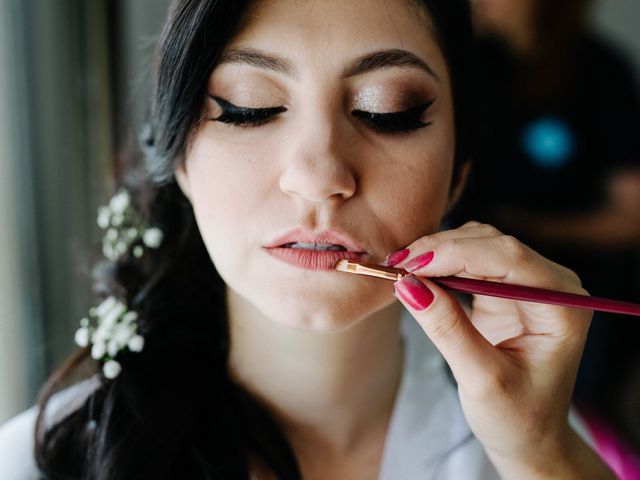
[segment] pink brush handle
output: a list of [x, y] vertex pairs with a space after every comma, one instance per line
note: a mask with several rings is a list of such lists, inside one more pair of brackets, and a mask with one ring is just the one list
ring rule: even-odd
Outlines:
[[456, 277], [435, 277], [430, 280], [448, 289], [460, 292], [534, 302], [559, 305], [569, 307], [622, 314], [640, 316], [640, 304], [569, 293], [559, 292], [545, 289], [481, 280]]

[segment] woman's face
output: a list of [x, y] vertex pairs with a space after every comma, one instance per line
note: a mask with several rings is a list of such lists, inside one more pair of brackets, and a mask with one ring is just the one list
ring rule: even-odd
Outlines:
[[179, 184], [192, 203], [200, 231], [212, 259], [228, 287], [273, 321], [296, 327], [320, 330], [341, 329], [393, 303], [391, 283], [332, 271], [336, 258], [352, 258], [367, 262], [380, 262], [385, 256], [424, 235], [436, 231], [449, 204], [455, 143], [453, 109], [448, 69], [426, 14], [411, 2], [378, 0], [324, 0], [320, 2], [291, 0], [257, 2], [239, 33], [229, 43], [222, 61], [211, 74], [201, 122], [194, 133], [185, 160], [177, 172]]

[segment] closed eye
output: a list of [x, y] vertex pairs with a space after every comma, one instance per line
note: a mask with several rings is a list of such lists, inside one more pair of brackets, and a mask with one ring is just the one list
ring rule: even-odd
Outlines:
[[359, 110], [352, 111], [353, 116], [360, 119], [373, 129], [382, 133], [391, 134], [396, 134], [407, 133], [431, 125], [431, 122], [425, 122], [420, 119], [433, 103], [436, 99], [433, 99], [426, 103], [400, 112], [380, 113], [376, 113]]
[[[420, 119], [436, 100], [434, 99], [426, 103], [400, 112], [389, 112], [377, 113], [358, 110], [352, 111], [352, 115], [362, 121], [368, 126], [378, 132], [385, 134], [398, 134], [407, 133], [431, 125], [431, 122], [425, 122]], [[217, 117], [207, 119], [245, 128], [260, 126], [270, 121], [279, 114], [288, 110], [284, 107], [252, 108], [237, 106], [220, 97], [209, 95], [222, 109], [222, 113]]]
[[243, 107], [237, 106], [217, 96], [209, 95], [220, 107], [224, 111], [217, 117], [208, 119], [212, 121], [218, 121], [224, 123], [242, 127], [258, 126], [268, 122], [278, 114], [288, 110], [284, 107], [254, 108]]

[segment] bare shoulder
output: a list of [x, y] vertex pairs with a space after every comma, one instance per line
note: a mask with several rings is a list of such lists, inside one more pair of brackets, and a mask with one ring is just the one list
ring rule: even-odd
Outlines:
[[0, 478], [4, 479], [19, 480], [35, 480], [39, 478], [38, 472], [33, 455], [35, 434], [35, 425], [38, 413], [37, 407], [32, 407], [8, 421], [0, 427]]

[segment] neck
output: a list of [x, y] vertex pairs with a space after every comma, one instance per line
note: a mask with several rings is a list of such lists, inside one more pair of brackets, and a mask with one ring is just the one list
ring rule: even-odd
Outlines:
[[304, 445], [317, 451], [318, 447], [343, 455], [365, 442], [376, 432], [384, 436], [391, 414], [402, 370], [402, 345], [399, 333], [400, 306], [397, 302], [343, 330], [327, 333], [299, 330], [270, 321], [241, 297], [229, 289], [228, 295], [231, 347], [229, 365], [231, 376], [260, 400], [275, 417], [294, 446]]

